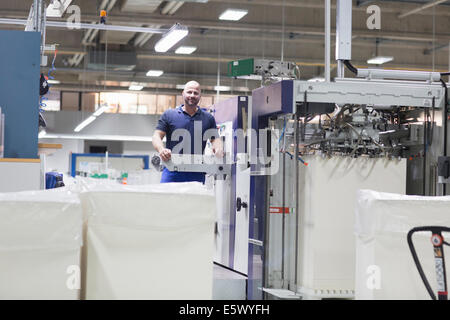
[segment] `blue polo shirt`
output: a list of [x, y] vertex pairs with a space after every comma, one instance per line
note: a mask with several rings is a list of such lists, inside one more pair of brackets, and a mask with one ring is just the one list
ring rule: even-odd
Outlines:
[[[174, 109], [169, 109], [165, 111], [159, 120], [156, 129], [166, 133], [166, 147], [176, 154], [203, 154], [208, 139], [213, 139], [218, 137], [218, 133], [216, 123], [212, 114], [200, 108], [198, 108], [195, 114], [191, 116], [181, 108], [184, 106], [182, 105]], [[171, 172], [165, 168], [162, 174], [161, 182], [179, 182], [198, 181], [204, 183], [205, 177], [205, 173], [189, 172]]]

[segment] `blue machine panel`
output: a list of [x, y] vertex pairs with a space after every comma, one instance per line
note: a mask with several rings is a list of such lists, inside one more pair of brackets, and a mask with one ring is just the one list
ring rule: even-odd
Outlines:
[[252, 92], [252, 96], [253, 114], [258, 117], [265, 116], [284, 113], [282, 114], [293, 113], [293, 80], [284, 80], [268, 86], [256, 89]]
[[15, 31], [7, 30], [0, 30], [0, 68], [2, 75], [0, 82], [0, 106], [5, 116], [5, 125], [4, 158], [38, 158], [38, 129], [39, 95], [40, 57], [40, 33], [34, 32]]

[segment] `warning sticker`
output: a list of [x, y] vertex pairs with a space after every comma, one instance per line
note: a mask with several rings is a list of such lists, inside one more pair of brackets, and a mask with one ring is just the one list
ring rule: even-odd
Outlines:
[[438, 291], [444, 292], [445, 290], [445, 281], [444, 277], [443, 260], [442, 258], [435, 258], [436, 275], [437, 281], [437, 287]]
[[290, 212], [290, 208], [288, 207], [270, 207], [269, 209], [269, 213], [274, 214], [289, 214]]

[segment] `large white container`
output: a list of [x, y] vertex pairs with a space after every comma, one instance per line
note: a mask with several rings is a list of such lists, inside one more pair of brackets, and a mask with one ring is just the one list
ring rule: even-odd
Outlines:
[[[441, 226], [450, 227], [450, 196], [444, 197], [433, 197], [411, 196], [383, 193], [367, 190], [361, 190], [358, 195], [356, 213], [356, 233], [357, 237], [356, 266], [356, 299], [431, 299], [421, 279], [412, 257], [407, 241], [407, 234], [412, 228], [422, 226]], [[435, 295], [437, 295], [437, 287], [434, 262], [433, 246], [430, 240], [432, 232], [420, 232], [413, 235], [413, 242], [421, 264]], [[444, 256], [450, 257], [450, 249], [444, 245]], [[450, 262], [446, 262], [447, 278], [450, 274]], [[444, 238], [449, 242], [450, 233], [443, 233]]]
[[325, 158], [318, 156], [304, 157], [309, 166], [300, 166], [299, 197], [299, 227], [298, 274], [298, 291], [306, 295], [319, 297], [334, 296], [349, 297], [353, 295], [355, 279], [355, 252], [354, 217], [356, 197], [358, 189], [369, 189], [399, 193], [406, 193], [406, 160], [390, 160], [382, 158], [373, 159], [361, 157], [357, 158], [339, 157]]
[[77, 195], [59, 190], [27, 192], [0, 194], [0, 299], [79, 299], [80, 291], [80, 250], [82, 243], [82, 215], [81, 206]]
[[88, 216], [85, 299], [212, 299], [215, 204], [215, 196], [200, 183], [175, 183], [146, 186], [99, 186], [80, 194], [84, 209]]

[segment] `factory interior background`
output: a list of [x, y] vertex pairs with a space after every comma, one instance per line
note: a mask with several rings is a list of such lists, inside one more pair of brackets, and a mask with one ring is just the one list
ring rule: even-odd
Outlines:
[[[0, 66], [3, 73], [0, 88], [0, 299], [65, 300], [120, 300], [124, 299], [245, 301], [252, 300], [446, 300], [450, 228], [450, 157], [448, 153], [448, 90], [450, 71], [450, 1], [420, 0], [373, 1], [356, 0], [4, 0], [0, 1]], [[162, 115], [185, 104], [184, 89], [189, 81], [199, 82], [201, 90], [200, 109], [214, 118], [225, 157], [215, 157], [211, 139], [202, 155], [173, 157], [163, 162], [152, 141]], [[160, 183], [162, 171], [205, 173], [205, 182]]]

